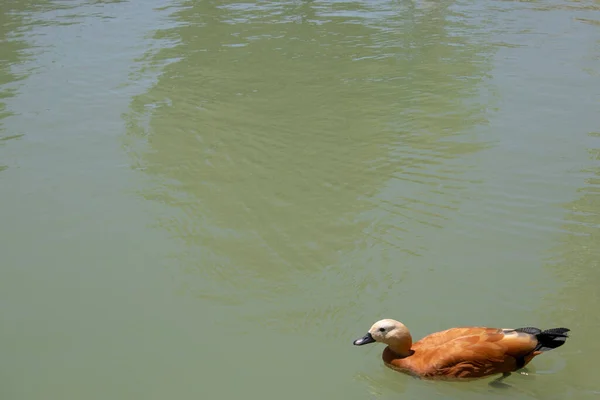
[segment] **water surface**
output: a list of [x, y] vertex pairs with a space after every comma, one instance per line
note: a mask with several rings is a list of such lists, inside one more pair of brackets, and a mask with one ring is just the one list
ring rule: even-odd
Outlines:
[[[600, 265], [600, 3], [593, 1], [353, 1], [226, 2], [222, 1], [30, 1], [3, 3], [0, 24], [0, 172], [1, 328], [0, 395], [9, 400], [33, 399], [298, 398], [373, 399], [428, 398], [593, 399], [600, 394], [596, 370]], [[511, 376], [512, 389], [491, 391], [486, 381], [464, 384], [430, 383], [407, 378], [385, 368], [380, 361], [381, 346], [355, 348], [350, 343], [383, 316], [402, 320], [417, 337], [456, 325], [570, 327], [574, 333], [566, 346], [536, 359], [528, 376]]]

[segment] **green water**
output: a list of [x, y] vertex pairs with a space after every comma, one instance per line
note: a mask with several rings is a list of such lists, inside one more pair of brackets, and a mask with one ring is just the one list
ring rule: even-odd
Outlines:
[[[293, 1], [271, 2], [179, 1], [28, 1], [4, 1], [0, 6], [0, 304], [0, 396], [3, 400], [132, 399], [480, 399], [597, 399], [600, 394], [597, 372], [600, 286], [600, 7], [599, 1]], [[385, 368], [379, 358], [384, 346], [353, 347], [350, 343], [383, 316], [402, 320], [416, 337], [457, 325], [570, 327], [573, 335], [566, 345], [533, 361], [529, 376], [511, 376], [512, 389], [491, 390], [486, 382], [434, 383], [412, 379]]]

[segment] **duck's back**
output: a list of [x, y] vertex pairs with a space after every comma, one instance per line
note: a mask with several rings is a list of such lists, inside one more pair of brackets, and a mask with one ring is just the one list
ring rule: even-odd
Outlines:
[[488, 336], [504, 332], [502, 330], [497, 328], [477, 327], [457, 327], [431, 334], [421, 339], [413, 345], [413, 349], [432, 347], [437, 347], [459, 338], [477, 336]]
[[522, 366], [528, 363], [534, 355], [533, 351], [538, 343], [535, 336], [524, 333], [495, 328], [475, 327], [466, 327], [451, 329], [429, 335], [413, 345], [414, 355], [401, 359], [395, 358], [392, 352], [387, 348], [383, 356], [385, 362], [392, 368], [421, 377], [433, 379], [463, 379], [483, 377], [491, 374], [514, 371], [518, 365]]

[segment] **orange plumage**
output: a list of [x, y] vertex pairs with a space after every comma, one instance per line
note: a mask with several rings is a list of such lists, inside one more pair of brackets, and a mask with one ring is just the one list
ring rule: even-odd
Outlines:
[[384, 363], [392, 369], [425, 379], [462, 380], [480, 378], [501, 373], [504, 377], [528, 364], [535, 356], [564, 344], [569, 330], [565, 328], [558, 328], [542, 331], [536, 328], [505, 329], [481, 327], [470, 327], [454, 328], [431, 334], [412, 344], [412, 338], [407, 328], [398, 321], [387, 319], [376, 322], [364, 337], [354, 341], [355, 346], [375, 342], [381, 342], [388, 345], [382, 355]]

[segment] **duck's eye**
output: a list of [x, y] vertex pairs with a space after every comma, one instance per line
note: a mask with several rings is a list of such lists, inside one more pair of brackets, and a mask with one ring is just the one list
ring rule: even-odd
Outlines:
[[385, 328], [381, 327], [383, 328], [379, 328], [380, 333], [381, 332], [385, 332]]

